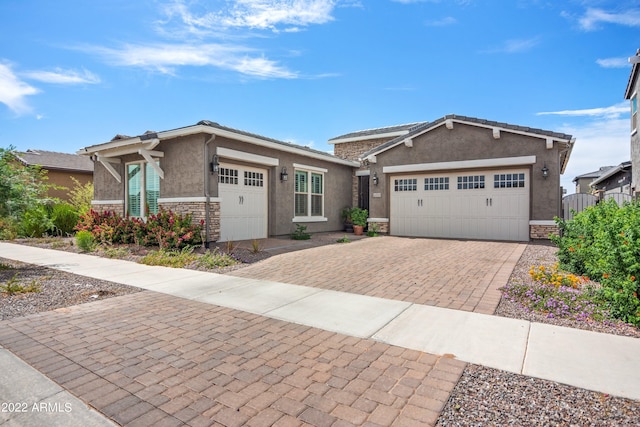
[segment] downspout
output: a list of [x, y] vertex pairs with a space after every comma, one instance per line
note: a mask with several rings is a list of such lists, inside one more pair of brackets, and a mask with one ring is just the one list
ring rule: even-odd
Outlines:
[[210, 220], [210, 188], [209, 165], [209, 144], [215, 139], [216, 135], [212, 134], [210, 138], [204, 142], [204, 179], [205, 207], [205, 238], [203, 244], [207, 249], [209, 246], [209, 240]]

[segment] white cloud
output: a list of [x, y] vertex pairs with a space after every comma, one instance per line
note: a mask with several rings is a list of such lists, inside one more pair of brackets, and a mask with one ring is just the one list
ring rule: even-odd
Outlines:
[[176, 0], [164, 8], [169, 19], [176, 17], [194, 34], [205, 34], [211, 31], [217, 31], [221, 28], [246, 28], [279, 31], [298, 31], [300, 27], [304, 27], [315, 24], [323, 24], [334, 20], [332, 13], [338, 3], [338, 0], [243, 0], [227, 1], [228, 7], [215, 11], [203, 11], [198, 14], [193, 12], [185, 5], [183, 0]]
[[211, 66], [223, 69], [235, 71], [250, 76], [268, 78], [296, 78], [297, 74], [262, 56], [251, 57], [252, 49], [240, 46], [217, 44], [211, 43], [207, 44], [174, 44], [126, 45], [118, 49], [112, 48], [94, 47], [85, 49], [104, 57], [106, 61], [118, 66], [131, 66], [155, 70], [164, 74], [174, 74], [175, 67], [182, 66]]
[[9, 65], [0, 63], [0, 103], [2, 103], [17, 114], [24, 114], [29, 113], [31, 109], [26, 100], [26, 96], [38, 94], [39, 90], [20, 80], [14, 73]]
[[628, 161], [630, 157], [630, 121], [629, 117], [630, 109], [628, 102], [623, 102], [611, 106], [587, 109], [567, 110], [537, 113], [537, 115], [554, 115], [572, 118], [572, 122], [563, 124], [557, 130], [574, 136], [576, 140], [566, 171], [562, 178], [562, 184], [570, 193], [576, 190], [572, 181], [575, 176], [597, 170], [602, 166], [610, 166], [617, 165], [624, 161]]
[[621, 103], [606, 107], [593, 108], [589, 109], [569, 110], [565, 110], [550, 112], [541, 112], [535, 114], [537, 115], [553, 115], [579, 117], [602, 117], [612, 119], [616, 119], [620, 117], [620, 115], [629, 112], [629, 106], [627, 102], [621, 102]]
[[599, 65], [604, 68], [626, 68], [630, 66], [630, 64], [627, 57], [616, 57], [612, 58], [607, 58], [597, 59], [596, 62]]
[[71, 70], [64, 70], [59, 68], [54, 71], [34, 71], [22, 73], [22, 75], [30, 79], [31, 79], [47, 83], [60, 84], [95, 84], [100, 83], [100, 78], [95, 74], [83, 69], [82, 72], [79, 72]]
[[527, 39], [514, 39], [506, 40], [502, 45], [498, 47], [480, 51], [480, 53], [503, 53], [512, 54], [525, 52], [530, 50], [534, 47], [540, 43], [540, 37], [534, 37]]
[[560, 127], [559, 131], [573, 135], [576, 140], [570, 159], [562, 179], [562, 185], [571, 193], [575, 191], [575, 185], [571, 182], [576, 176], [596, 170], [603, 166], [614, 166], [630, 159], [630, 122], [628, 118], [619, 118], [617, 119], [595, 119], [581, 125], [575, 124], [566, 124]]
[[457, 21], [454, 17], [449, 16], [436, 20], [428, 21], [424, 24], [428, 26], [439, 27], [452, 25], [457, 23]]
[[599, 24], [604, 23], [635, 27], [640, 26], [640, 9], [632, 9], [624, 11], [618, 13], [608, 12], [604, 10], [595, 8], [588, 8], [584, 15], [579, 20], [580, 27], [587, 31], [595, 30], [599, 28]]

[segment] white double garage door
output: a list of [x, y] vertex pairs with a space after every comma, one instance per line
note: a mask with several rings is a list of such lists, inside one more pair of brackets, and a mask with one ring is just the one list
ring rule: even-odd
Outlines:
[[404, 236], [525, 241], [529, 240], [529, 208], [530, 192], [529, 171], [524, 169], [516, 170], [491, 170], [436, 173], [413, 175], [392, 176], [390, 180], [390, 231], [392, 235]]

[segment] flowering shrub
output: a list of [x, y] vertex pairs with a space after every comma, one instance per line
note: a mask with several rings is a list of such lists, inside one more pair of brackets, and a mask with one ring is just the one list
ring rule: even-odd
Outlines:
[[504, 296], [512, 301], [520, 304], [529, 310], [540, 312], [551, 318], [567, 318], [581, 321], [596, 320], [603, 320], [609, 317], [608, 311], [604, 309], [596, 288], [585, 284], [585, 278], [580, 277], [570, 274], [558, 272], [557, 265], [548, 269], [542, 266], [532, 267], [529, 272], [534, 284], [524, 283], [512, 283], [502, 288]]
[[605, 300], [612, 315], [627, 322], [640, 326], [640, 301], [638, 297], [639, 287], [636, 278], [640, 276], [640, 202], [626, 203], [621, 207], [611, 199], [586, 209], [568, 221], [556, 219], [561, 231], [561, 236], [551, 237], [559, 249], [558, 256], [561, 268], [578, 275], [585, 275], [601, 283], [600, 296]]
[[562, 286], [578, 289], [579, 285], [585, 282], [587, 278], [574, 275], [570, 273], [563, 273], [558, 271], [558, 263], [552, 267], [548, 269], [544, 266], [535, 267], [531, 267], [529, 273], [532, 279], [543, 284], [547, 284], [552, 285], [558, 288]]
[[122, 218], [114, 212], [98, 212], [91, 210], [80, 218], [79, 222], [75, 229], [79, 231], [90, 231], [98, 242], [105, 244], [121, 243], [126, 244], [133, 243], [148, 246], [158, 246], [162, 248], [180, 248], [201, 244], [202, 220], [199, 226], [192, 224], [191, 215], [180, 215], [168, 210], [161, 209], [158, 214], [149, 216], [146, 222], [139, 218]]

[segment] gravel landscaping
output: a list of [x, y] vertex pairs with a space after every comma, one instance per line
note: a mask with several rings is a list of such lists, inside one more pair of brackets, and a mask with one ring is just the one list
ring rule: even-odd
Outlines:
[[0, 285], [4, 285], [10, 281], [17, 285], [24, 287], [35, 286], [39, 288], [40, 292], [18, 293], [10, 295], [6, 292], [0, 292], [0, 320], [8, 319], [51, 310], [122, 295], [139, 292], [138, 288], [90, 278], [52, 269], [0, 258]]
[[[611, 396], [557, 383], [470, 364], [466, 368], [451, 395], [437, 422], [437, 426], [494, 426], [511, 425], [570, 426], [640, 426], [640, 402]], [[0, 306], [1, 320], [139, 291], [135, 288], [8, 260], [0, 258], [0, 266], [10, 267], [0, 269], [0, 284], [4, 284], [16, 274], [20, 284], [27, 286], [35, 281], [41, 288], [41, 292], [24, 294], [0, 295]], [[518, 304], [503, 298], [496, 311], [497, 315], [581, 329], [640, 338], [640, 330], [624, 323], [583, 321], [549, 318], [543, 314], [530, 312]], [[541, 244], [529, 244], [508, 280], [521, 282], [531, 281], [529, 271], [532, 265], [552, 266], [557, 260], [555, 246]], [[22, 242], [57, 249], [76, 251], [72, 243], [58, 240], [47, 242]], [[238, 253], [245, 257], [247, 263], [256, 262], [271, 255], [266, 252], [253, 253], [249, 250], [237, 248]], [[121, 258], [137, 261], [145, 254], [143, 249], [137, 251], [121, 252]], [[249, 264], [239, 264], [216, 272], [224, 272]], [[104, 250], [100, 255], [105, 256]]]
[[[636, 426], [640, 425], [640, 402], [611, 396], [549, 381], [470, 364], [465, 369], [438, 420], [437, 426]], [[599, 332], [640, 338], [640, 330], [631, 325], [618, 322], [590, 322], [547, 317], [543, 314], [530, 312], [518, 304], [503, 297], [496, 311], [496, 315]], [[509, 280], [513, 281], [530, 282], [529, 270], [534, 264], [549, 267], [557, 262], [556, 249], [553, 245], [531, 244], [524, 251]]]

